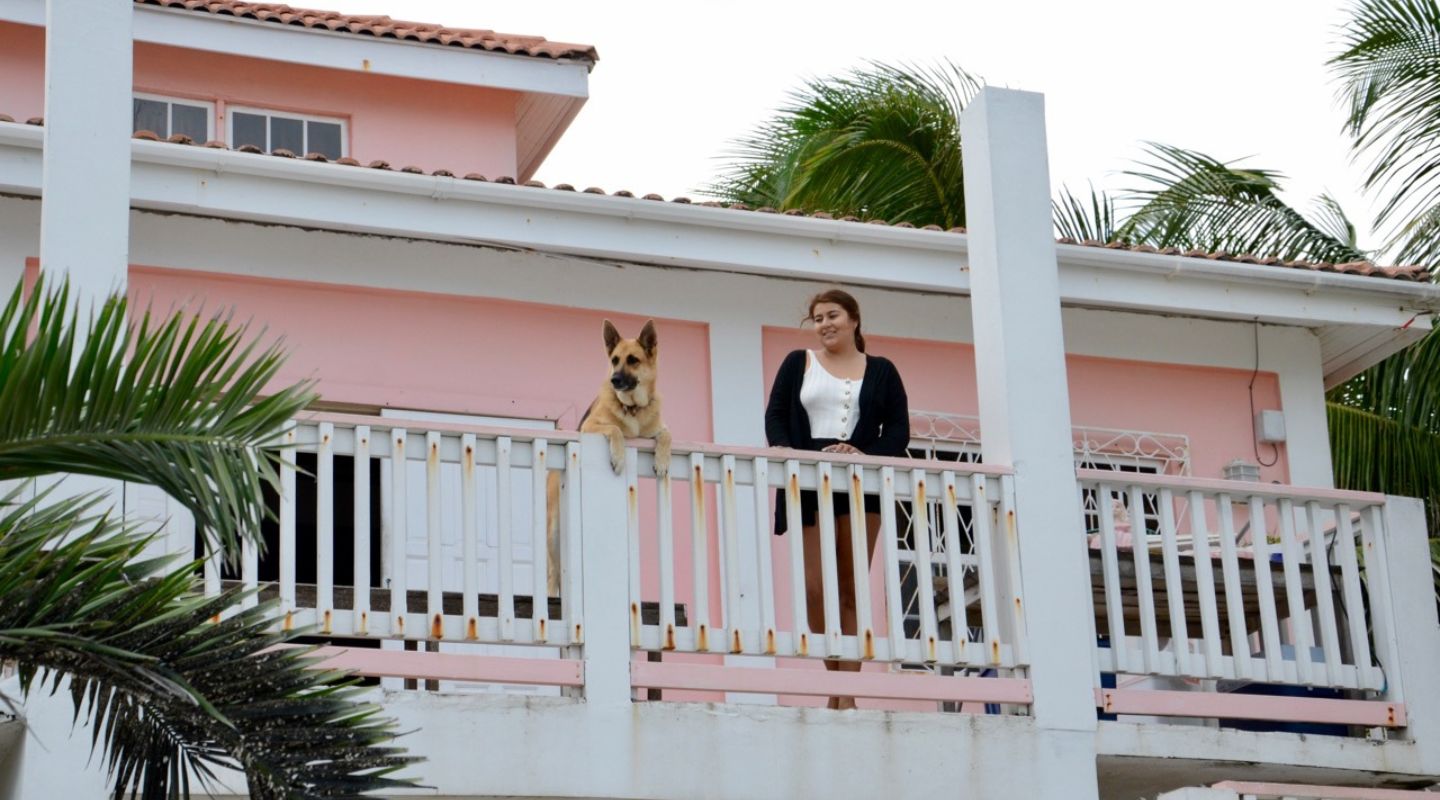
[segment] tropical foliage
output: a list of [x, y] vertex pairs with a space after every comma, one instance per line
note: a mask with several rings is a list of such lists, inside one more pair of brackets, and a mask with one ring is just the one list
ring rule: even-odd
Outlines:
[[[264, 603], [245, 608], [240, 590], [202, 597], [194, 565], [148, 555], [154, 534], [115, 517], [105, 494], [64, 498], [20, 480], [0, 502], [0, 660], [18, 665], [22, 694], [58, 690], [67, 678], [77, 717], [93, 722], [94, 742], [109, 769], [116, 796], [183, 797], [209, 784], [222, 768], [242, 770], [254, 798], [331, 798], [405, 785], [393, 775], [412, 759], [391, 745], [393, 726], [358, 699], [351, 679], [321, 668], [308, 648], [284, 646], [294, 635], [275, 632], [273, 607]], [[260, 397], [283, 361], [278, 344], [261, 350], [245, 327], [181, 312], [159, 320], [146, 313], [133, 324], [123, 295], [108, 299], [92, 320], [76, 316], [66, 286], [53, 291], [39, 283], [28, 293], [18, 286], [0, 316], [0, 477], [11, 481], [64, 472], [149, 484], [163, 488], [192, 514], [203, 541], [233, 559], [244, 538], [261, 546], [262, 486], [275, 481], [275, 432], [314, 397], [305, 384]]]
[[961, 112], [982, 82], [954, 65], [914, 69], [872, 64], [837, 78], [812, 80], [791, 95], [791, 103], [734, 147], [731, 164], [708, 192], [732, 202], [781, 210], [801, 209], [918, 225], [962, 226], [965, 215], [959, 120]]

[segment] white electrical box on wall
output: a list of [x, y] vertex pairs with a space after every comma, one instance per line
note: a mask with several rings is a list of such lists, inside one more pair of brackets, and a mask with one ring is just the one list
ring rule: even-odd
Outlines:
[[1278, 410], [1261, 410], [1254, 417], [1255, 435], [1258, 442], [1276, 444], [1286, 442], [1285, 422], [1283, 412]]

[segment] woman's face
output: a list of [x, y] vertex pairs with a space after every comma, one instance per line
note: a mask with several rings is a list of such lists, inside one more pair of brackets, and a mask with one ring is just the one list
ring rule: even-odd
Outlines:
[[857, 324], [842, 306], [834, 303], [822, 302], [816, 304], [811, 311], [811, 318], [817, 337], [824, 348], [831, 351], [841, 350], [854, 345], [854, 334]]

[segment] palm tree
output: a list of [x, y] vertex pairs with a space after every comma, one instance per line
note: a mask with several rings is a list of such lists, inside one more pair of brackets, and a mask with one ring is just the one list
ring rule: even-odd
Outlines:
[[731, 202], [783, 211], [796, 209], [948, 228], [964, 225], [965, 213], [959, 125], [960, 112], [982, 85], [978, 79], [949, 63], [934, 68], [910, 69], [874, 63], [841, 77], [812, 80], [792, 95], [792, 103], [735, 145], [730, 165], [706, 192]]
[[22, 696], [67, 680], [77, 715], [90, 720], [117, 796], [188, 797], [194, 783], [205, 789], [220, 767], [243, 771], [253, 797], [348, 797], [410, 783], [392, 776], [413, 759], [391, 745], [394, 726], [357, 698], [353, 680], [318, 666], [309, 649], [284, 645], [296, 635], [276, 632], [272, 604], [243, 608], [244, 590], [206, 598], [201, 593], [194, 564], [145, 557], [154, 534], [113, 516], [103, 494], [57, 499], [53, 492], [34, 492], [26, 480], [54, 473], [74, 473], [149, 484], [162, 488], [192, 513], [205, 542], [234, 561], [242, 538], [256, 543], [264, 509], [261, 486], [275, 483], [276, 431], [314, 398], [304, 383], [259, 397], [284, 360], [278, 344], [262, 350], [242, 325], [180, 312], [155, 320], [148, 312], [132, 324], [124, 296], [110, 297], [92, 319], [76, 322], [67, 286], [51, 291], [39, 282], [28, 292], [18, 286], [0, 317], [0, 480], [21, 481], [0, 500], [0, 661], [18, 665]]

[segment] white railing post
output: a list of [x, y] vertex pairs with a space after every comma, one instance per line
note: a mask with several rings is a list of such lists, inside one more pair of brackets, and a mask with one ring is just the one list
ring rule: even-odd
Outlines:
[[1435, 588], [1428, 548], [1425, 507], [1419, 499], [1388, 496], [1382, 516], [1383, 530], [1375, 531], [1373, 524], [1365, 527], [1365, 561], [1373, 604], [1376, 600], [1375, 581], [1380, 580], [1389, 593], [1390, 607], [1374, 610], [1376, 647], [1389, 682], [1403, 682], [1403, 695], [1408, 721], [1405, 736], [1421, 745], [1415, 750], [1421, 761], [1420, 768], [1429, 773], [1440, 773], [1440, 685], [1434, 680], [1436, 665], [1440, 663], [1440, 625], [1436, 613]]
[[[985, 87], [962, 113], [969, 267], [983, 458], [986, 463], [1013, 466], [1019, 543], [1036, 722], [1043, 729], [1084, 734], [1097, 728], [1090, 659], [1078, 656], [1096, 648], [1090, 614], [1090, 576], [1080, 515], [1075, 512], [1077, 493], [1055, 245], [1052, 225], [1043, 97], [1039, 94]], [[1073, 769], [1074, 798], [1097, 796], [1094, 752], [1078, 738], [1064, 769]]]
[[582, 602], [587, 616], [583, 649], [585, 702], [592, 708], [625, 707], [627, 713], [614, 717], [627, 719], [631, 695], [629, 664], [630, 644], [627, 608], [628, 602], [627, 484], [624, 476], [615, 474], [610, 465], [608, 441], [601, 434], [585, 434], [580, 442], [580, 517], [572, 522], [581, 538]]

